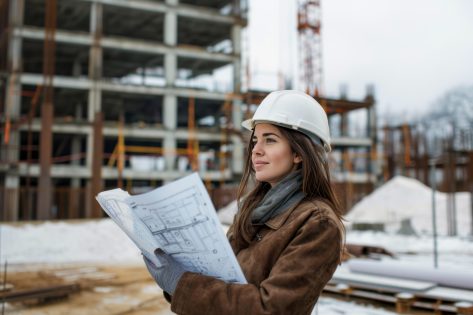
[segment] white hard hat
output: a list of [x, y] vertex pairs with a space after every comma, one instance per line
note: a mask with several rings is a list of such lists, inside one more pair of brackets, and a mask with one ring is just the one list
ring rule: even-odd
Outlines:
[[266, 122], [297, 130], [306, 135], [317, 142], [318, 140], [322, 142], [326, 152], [331, 152], [330, 141], [330, 133], [327, 115], [321, 105], [312, 97], [300, 91], [294, 90], [282, 90], [272, 92], [266, 96], [258, 107], [252, 119], [249, 119], [242, 122], [242, 126], [247, 129], [252, 130], [256, 124]]

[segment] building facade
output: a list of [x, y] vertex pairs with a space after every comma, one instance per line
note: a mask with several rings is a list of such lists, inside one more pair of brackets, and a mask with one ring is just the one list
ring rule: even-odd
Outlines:
[[242, 140], [239, 134], [228, 132], [234, 126], [239, 126], [242, 120], [241, 74], [242, 70], [241, 54], [242, 32], [246, 25], [246, 2], [242, 0], [155, 0], [3, 0], [2, 4], [1, 79], [2, 140], [0, 158], [1, 220], [20, 220], [95, 217], [103, 216], [93, 197], [100, 191], [121, 186], [137, 193], [197, 170], [209, 185], [230, 182], [242, 171]]

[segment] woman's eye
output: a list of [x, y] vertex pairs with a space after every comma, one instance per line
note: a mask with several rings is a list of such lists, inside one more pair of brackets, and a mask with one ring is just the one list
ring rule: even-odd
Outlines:
[[269, 143], [276, 142], [275, 139], [269, 138], [267, 138], [266, 141], [267, 142]]

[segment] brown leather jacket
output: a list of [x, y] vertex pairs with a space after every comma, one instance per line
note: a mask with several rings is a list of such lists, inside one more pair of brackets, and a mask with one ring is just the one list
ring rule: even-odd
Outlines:
[[179, 281], [172, 300], [171, 308], [175, 313], [183, 315], [238, 314], [244, 315], [257, 314], [310, 314], [325, 284], [329, 281], [341, 259], [341, 251], [343, 232], [341, 225], [327, 205], [319, 201], [309, 201], [300, 204], [270, 220], [259, 229], [252, 243], [247, 248], [237, 248], [229, 230], [229, 240], [248, 283], [244, 285], [238, 284], [229, 284], [211, 277], [186, 272]]

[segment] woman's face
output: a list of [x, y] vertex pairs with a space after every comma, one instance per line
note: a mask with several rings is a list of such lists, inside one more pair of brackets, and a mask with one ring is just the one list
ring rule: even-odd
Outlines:
[[257, 180], [263, 182], [268, 182], [272, 187], [288, 174], [292, 171], [296, 169], [297, 164], [301, 162], [301, 159], [293, 152], [287, 139], [281, 133], [277, 127], [270, 124], [262, 123], [256, 125], [252, 141], [253, 141], [254, 147], [252, 151], [252, 162], [255, 174]]

